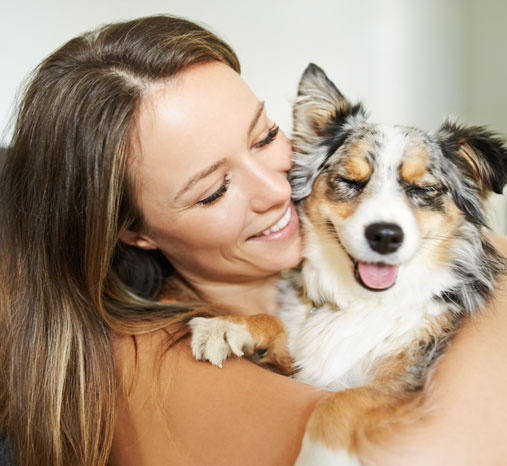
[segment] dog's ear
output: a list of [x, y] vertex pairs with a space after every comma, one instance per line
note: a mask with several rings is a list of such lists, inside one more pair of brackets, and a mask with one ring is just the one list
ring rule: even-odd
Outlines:
[[504, 139], [482, 127], [466, 127], [447, 121], [440, 128], [436, 134], [442, 146], [444, 155], [459, 168], [462, 174], [469, 179], [476, 181], [479, 188], [479, 193], [483, 198], [491, 192], [501, 194], [507, 182], [507, 150]]
[[346, 99], [318, 66], [310, 63], [303, 74], [299, 84], [298, 93], [293, 110], [293, 127], [292, 142], [294, 149], [294, 165], [290, 173], [293, 200], [298, 201], [303, 199], [310, 194], [315, 180], [321, 172], [326, 161], [344, 142], [352, 130], [345, 124], [357, 116], [362, 121], [366, 118], [364, 110], [360, 104], [353, 105]]
[[360, 106], [351, 104], [328, 78], [322, 69], [312, 63], [306, 68], [300, 80], [298, 88], [298, 95], [293, 108], [293, 128], [295, 136], [301, 138], [307, 142], [311, 141], [316, 136], [325, 136], [330, 124], [340, 124], [352, 112], [357, 113]]

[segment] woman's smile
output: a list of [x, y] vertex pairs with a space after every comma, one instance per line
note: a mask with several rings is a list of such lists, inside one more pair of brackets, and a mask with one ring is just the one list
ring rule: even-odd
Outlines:
[[278, 220], [268, 228], [249, 238], [252, 241], [273, 241], [284, 240], [299, 232], [299, 223], [296, 211], [294, 206], [291, 201], [281, 218]]
[[264, 104], [252, 92], [239, 75], [228, 66], [218, 63], [208, 63], [185, 71], [172, 80], [153, 87], [146, 95], [140, 109], [136, 134], [138, 150], [133, 159], [134, 185], [138, 187], [136, 195], [138, 204], [143, 214], [143, 227], [137, 235], [128, 237], [126, 241], [139, 247], [160, 249], [183, 277], [193, 282], [241, 281], [270, 276], [296, 265], [300, 260], [302, 246], [297, 215], [291, 200], [291, 188], [286, 175], [292, 166], [292, 147], [281, 130], [268, 118]]

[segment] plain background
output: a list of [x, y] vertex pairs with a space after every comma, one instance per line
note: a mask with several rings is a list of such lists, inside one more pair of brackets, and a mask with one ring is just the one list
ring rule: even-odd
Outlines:
[[[374, 121], [418, 126], [435, 130], [446, 116], [453, 116], [469, 124], [487, 125], [507, 137], [507, 1], [503, 0], [156, 0], [24, 0], [12, 1], [2, 0], [2, 14], [0, 18], [0, 40], [2, 51], [0, 82], [0, 130], [3, 144], [9, 143], [10, 119], [21, 84], [36, 65], [57, 47], [76, 35], [104, 23], [159, 13], [183, 16], [208, 26], [231, 44], [241, 59], [243, 76], [260, 99], [265, 100], [270, 116], [290, 134], [291, 118], [290, 108], [300, 75], [310, 61], [322, 67], [344, 94], [352, 100], [362, 100]], [[492, 198], [492, 219], [495, 230], [507, 232], [507, 204], [502, 196]]]

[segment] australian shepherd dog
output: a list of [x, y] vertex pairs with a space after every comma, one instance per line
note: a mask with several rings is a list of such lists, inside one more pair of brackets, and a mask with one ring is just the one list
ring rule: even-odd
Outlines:
[[502, 140], [482, 127], [464, 127], [448, 121], [432, 133], [409, 127], [370, 124], [361, 104], [351, 104], [318, 67], [312, 64], [303, 72], [294, 109], [294, 164], [290, 177], [304, 237], [303, 262], [280, 282], [280, 322], [270, 316], [234, 316], [191, 320], [193, 355], [219, 365], [228, 355], [250, 355], [286, 368], [291, 362], [295, 378], [335, 392], [318, 403], [308, 423], [297, 466], [359, 465], [371, 447], [389, 435], [389, 426], [419, 417], [423, 408], [428, 376], [464, 317], [482, 309], [495, 289], [495, 281], [505, 270], [504, 261], [488, 237], [483, 201], [491, 191], [501, 193], [507, 179], [507, 151]]

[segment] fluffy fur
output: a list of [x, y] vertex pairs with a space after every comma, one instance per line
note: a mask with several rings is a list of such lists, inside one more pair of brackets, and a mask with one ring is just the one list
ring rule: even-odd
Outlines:
[[[505, 268], [504, 261], [488, 239], [484, 201], [491, 190], [500, 194], [507, 180], [507, 150], [498, 137], [480, 127], [466, 128], [447, 121], [433, 134], [413, 128], [370, 123], [362, 106], [351, 104], [317, 66], [309, 65], [302, 77], [294, 110], [294, 129], [295, 165], [291, 172], [294, 199], [297, 204], [305, 242], [304, 259], [300, 267], [288, 273], [280, 285], [280, 318], [287, 328], [288, 348], [294, 362], [295, 377], [308, 383], [338, 392], [318, 404], [307, 426], [303, 449], [296, 465], [353, 464], [367, 456], [370, 445], [379, 442], [389, 434], [389, 425], [415, 418], [424, 402], [424, 386], [431, 368], [444, 349], [463, 317], [481, 309], [494, 291], [495, 281]], [[193, 323], [194, 335], [210, 331], [208, 322], [200, 320]], [[254, 331], [246, 317], [242, 319], [252, 335], [262, 333], [257, 326]], [[255, 336], [249, 349], [263, 347]], [[227, 334], [224, 330], [222, 341], [227, 348]], [[201, 358], [203, 353], [194, 348], [194, 353]]]
[[[295, 165], [291, 174], [294, 198], [297, 202], [305, 241], [304, 261], [300, 270], [292, 273], [283, 292], [280, 316], [288, 328], [290, 349], [299, 370], [297, 377], [321, 387], [340, 389], [366, 384], [374, 373], [375, 362], [398, 352], [427, 333], [431, 346], [430, 364], [444, 345], [438, 343], [451, 333], [462, 315], [481, 309], [493, 290], [495, 279], [504, 267], [503, 261], [486, 237], [483, 201], [490, 190], [500, 192], [507, 179], [507, 155], [501, 141], [482, 128], [463, 128], [448, 122], [432, 135], [413, 128], [370, 124], [362, 107], [348, 102], [317, 66], [310, 65], [303, 75], [294, 111], [294, 129]], [[365, 288], [357, 276], [358, 261], [397, 265], [398, 269], [396, 283], [388, 289], [377, 291]], [[389, 253], [380, 253], [372, 249], [365, 234], [366, 227], [375, 224], [398, 225], [404, 234], [399, 249]], [[293, 310], [308, 307], [307, 299], [315, 309], [311, 313]], [[410, 381], [411, 389], [421, 381]]]

